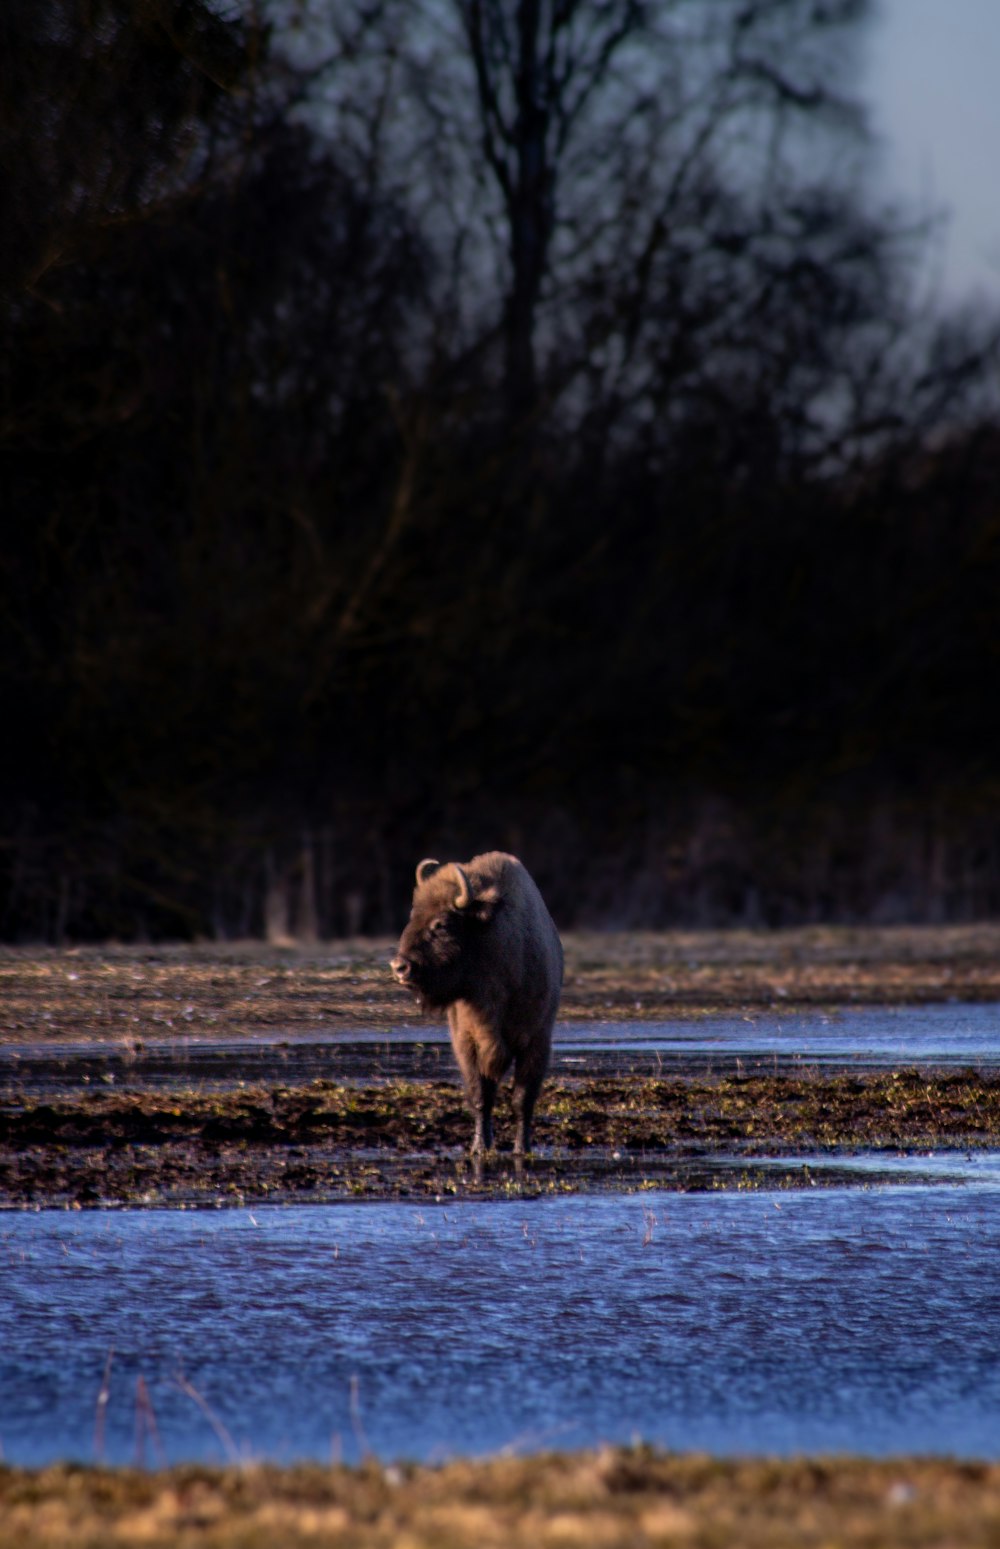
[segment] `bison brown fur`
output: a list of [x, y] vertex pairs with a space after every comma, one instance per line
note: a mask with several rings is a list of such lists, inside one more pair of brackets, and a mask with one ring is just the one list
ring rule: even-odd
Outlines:
[[412, 912], [391, 965], [396, 981], [415, 994], [426, 1008], [446, 1009], [452, 1044], [475, 1120], [473, 1152], [492, 1147], [492, 1114], [497, 1086], [512, 1064], [514, 1069], [515, 1153], [529, 1150], [532, 1113], [549, 1062], [552, 1030], [559, 1002], [563, 972], [563, 953], [558, 933], [539, 892], [525, 867], [512, 855], [492, 851], [463, 863], [422, 860], [417, 868]]

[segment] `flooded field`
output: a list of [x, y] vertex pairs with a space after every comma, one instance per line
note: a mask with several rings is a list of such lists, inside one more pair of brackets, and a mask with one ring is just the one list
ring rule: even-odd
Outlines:
[[1000, 1174], [994, 1165], [940, 1187], [857, 1188], [785, 1193], [620, 1196], [420, 1209], [400, 1204], [198, 1212], [41, 1213], [7, 1216], [0, 1227], [0, 1436], [9, 1463], [38, 1465], [59, 1458], [156, 1461], [383, 1457], [422, 1459], [635, 1440], [718, 1454], [929, 1453], [971, 1458], [1000, 1457]]
[[[255, 947], [0, 952], [0, 1544], [343, 1542], [378, 1545], [718, 1542], [757, 1544], [988, 1542], [1000, 1529], [1000, 1462], [1000, 1420], [1000, 930], [741, 933], [570, 940], [566, 999], [530, 1159], [512, 1158], [507, 1094], [498, 1105], [498, 1150], [476, 1165], [467, 1154], [470, 1125], [443, 1026], [423, 1023], [386, 983], [383, 943], [290, 953]], [[75, 1473], [59, 1460], [142, 1470]]]
[[[633, 1189], [733, 1187], [732, 1161], [744, 1168], [742, 1183], [758, 1187], [767, 1156], [874, 1152], [879, 1175], [888, 1178], [899, 1153], [1000, 1148], [1000, 1007], [975, 1004], [712, 1015], [666, 1021], [562, 1024], [537, 1116], [535, 1155], [522, 1167], [512, 1165], [507, 1092], [498, 1103], [498, 1154], [474, 1169], [467, 1156], [470, 1124], [444, 1028], [415, 1025], [378, 1032], [357, 1027], [284, 1037], [267, 1030], [239, 1039], [206, 1036], [0, 1046], [0, 1205], [327, 1202], [348, 1199], [479, 1197]], [[796, 1183], [794, 1166], [782, 1183]]]

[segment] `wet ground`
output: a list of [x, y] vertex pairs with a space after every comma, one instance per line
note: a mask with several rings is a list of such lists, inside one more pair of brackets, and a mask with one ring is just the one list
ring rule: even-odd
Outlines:
[[[498, 1153], [476, 1168], [465, 1155], [470, 1129], [444, 1027], [410, 1022], [379, 1030], [345, 1025], [342, 1016], [323, 1029], [258, 1027], [237, 1035], [232, 1006], [221, 1030], [208, 1031], [210, 986], [233, 965], [175, 951], [150, 966], [132, 950], [105, 962], [99, 954], [17, 958], [19, 974], [36, 973], [32, 1013], [46, 1035], [14, 1041], [18, 996], [5, 1003], [7, 1037], [0, 1045], [0, 1205], [227, 1202], [531, 1195], [588, 1190], [754, 1186], [766, 1155], [873, 1151], [886, 1178], [897, 1152], [1000, 1147], [1000, 1007], [987, 1003], [702, 1012], [658, 1020], [559, 1022], [553, 1064], [537, 1115], [534, 1156], [522, 1167], [511, 1159], [506, 1093], [498, 1104]], [[146, 975], [177, 975], [184, 969], [191, 984], [177, 1026], [152, 1022]], [[111, 1004], [116, 1015], [139, 1018], [143, 1036], [109, 1037], [106, 1025]], [[235, 971], [270, 986], [276, 969], [239, 957]], [[72, 1021], [65, 998], [79, 995], [95, 1015], [96, 1028]], [[293, 1022], [297, 987], [288, 969], [281, 1003]], [[94, 985], [109, 974], [103, 1012]], [[788, 1187], [803, 1178], [801, 1166], [784, 1173]]]

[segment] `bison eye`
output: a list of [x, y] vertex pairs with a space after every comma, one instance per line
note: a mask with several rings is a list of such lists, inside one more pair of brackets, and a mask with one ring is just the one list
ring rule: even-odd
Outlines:
[[433, 921], [430, 927], [430, 931], [432, 935], [442, 935], [447, 929], [445, 921], [439, 918]]

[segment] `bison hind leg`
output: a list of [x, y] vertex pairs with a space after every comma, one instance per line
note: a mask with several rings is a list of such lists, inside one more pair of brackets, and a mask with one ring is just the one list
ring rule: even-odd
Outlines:
[[515, 1067], [512, 1104], [515, 1120], [515, 1132], [514, 1149], [515, 1155], [523, 1155], [531, 1150], [531, 1127], [534, 1110], [545, 1074], [544, 1065], [540, 1069], [536, 1061], [518, 1061]]
[[498, 1083], [491, 1078], [480, 1074], [479, 1082], [478, 1101], [473, 1100], [475, 1127], [472, 1145], [473, 1154], [493, 1149], [492, 1115]]

